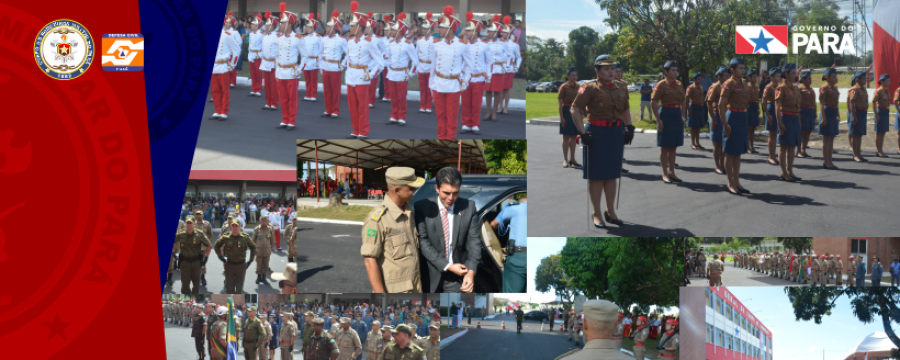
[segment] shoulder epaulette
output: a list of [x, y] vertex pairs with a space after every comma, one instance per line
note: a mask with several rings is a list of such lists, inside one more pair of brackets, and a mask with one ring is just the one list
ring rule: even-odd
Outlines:
[[225, 34], [227, 35], [231, 35], [231, 33], [226, 31]]
[[372, 214], [371, 218], [376, 221], [380, 220], [380, 219], [384, 212], [386, 208], [383, 204], [382, 207], [378, 209], [375, 210]]

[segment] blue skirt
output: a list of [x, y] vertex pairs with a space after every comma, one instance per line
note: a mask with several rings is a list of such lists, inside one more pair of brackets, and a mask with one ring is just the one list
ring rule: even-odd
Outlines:
[[706, 126], [706, 115], [705, 107], [701, 105], [696, 105], [692, 103], [688, 106], [690, 106], [692, 113], [688, 121], [688, 127], [693, 128], [700, 129]]
[[784, 134], [779, 133], [777, 137], [777, 144], [785, 146], [799, 146], [801, 142], [800, 123], [799, 116], [793, 115], [782, 114], [782, 123], [784, 124], [785, 128]]
[[577, 128], [575, 127], [573, 118], [570, 111], [571, 107], [569, 106], [563, 106], [563, 117], [565, 121], [565, 127], [562, 126], [562, 123], [560, 123], [559, 130], [559, 134], [572, 136], [579, 135]]
[[748, 124], [749, 128], [754, 129], [759, 126], [760, 120], [760, 111], [758, 102], [750, 102], [749, 107], [747, 112], [748, 116]]
[[721, 119], [718, 113], [714, 113], [716, 118], [716, 126], [710, 128], [710, 137], [712, 142], [716, 142], [720, 143], [723, 142], [724, 136], [724, 127], [721, 121]]
[[847, 115], [848, 119], [847, 121], [850, 135], [856, 135], [865, 136], [867, 129], [867, 110], [862, 110], [856, 109], [857, 123], [856, 125], [853, 125], [852, 119], [853, 119], [852, 115], [848, 109]]
[[726, 120], [731, 129], [730, 136], [726, 136], [723, 146], [724, 153], [729, 154], [736, 154], [738, 155], [746, 153], [749, 147], [748, 132], [749, 128], [747, 124], [748, 122], [748, 116], [747, 112], [737, 112], [727, 111], [726, 116]]
[[812, 131], [815, 126], [816, 121], [815, 117], [816, 113], [816, 109], [809, 109], [801, 107], [800, 114], [800, 121], [801, 131]]
[[[825, 106], [824, 113], [819, 114], [820, 119], [819, 126], [820, 124], [818, 134], [824, 136], [839, 136], [839, 126], [837, 118], [838, 113], [838, 109], [833, 107]], [[826, 125], [824, 126], [821, 125], [821, 120], [824, 115], [826, 121]]]
[[[765, 126], [765, 130], [778, 132], [777, 119], [776, 115], [775, 114], [775, 105], [770, 103], [771, 104], [767, 104], [767, 110], [772, 120], [771, 123], [767, 121], [766, 120]], [[761, 119], [762, 122], [765, 119]]]
[[900, 111], [897, 112], [896, 116], [894, 129], [900, 131]]
[[667, 108], [660, 106], [659, 109], [659, 116], [663, 124], [663, 130], [657, 132], [657, 145], [660, 147], [665, 147], [670, 148], [683, 146], [684, 138], [684, 127], [681, 110], [680, 108]]
[[586, 124], [586, 131], [590, 133], [593, 141], [591, 146], [587, 146], [583, 147], [583, 178], [591, 180], [604, 180], [617, 179], [621, 177], [621, 173], [624, 151], [624, 126], [612, 127], [599, 127]]
[[878, 114], [880, 121], [877, 122], [875, 127], [877, 133], [881, 133], [888, 132], [890, 127], [889, 116], [889, 109], [877, 109]]

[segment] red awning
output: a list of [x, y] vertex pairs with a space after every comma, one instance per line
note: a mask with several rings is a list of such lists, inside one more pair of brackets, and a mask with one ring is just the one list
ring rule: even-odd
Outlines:
[[256, 181], [272, 181], [297, 182], [297, 172], [294, 170], [191, 170], [189, 177], [190, 180], [233, 180]]

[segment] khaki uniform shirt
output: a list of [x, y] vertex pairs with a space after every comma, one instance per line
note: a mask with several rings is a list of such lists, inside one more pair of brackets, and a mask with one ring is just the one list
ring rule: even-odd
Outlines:
[[[212, 226], [210, 222], [203, 220], [201, 225], [200, 227], [200, 231], [202, 231], [209, 241], [212, 242], [214, 238], [213, 239], [213, 235]], [[201, 248], [205, 257], [206, 255], [207, 248], [211, 247], [210, 246], [203, 245]]]
[[778, 88], [778, 83], [772, 82], [771, 82], [764, 88], [763, 93], [763, 99], [767, 104], [772, 103], [770, 104], [774, 104], [776, 92], [777, 86]]
[[271, 256], [273, 249], [275, 246], [275, 237], [274, 228], [269, 224], [266, 229], [262, 229], [262, 225], [257, 225], [254, 229], [251, 239], [257, 246], [256, 256]]
[[702, 105], [706, 94], [704, 93], [702, 85], [691, 84], [686, 91], [685, 99], [686, 97], [689, 101], [691, 103]]
[[[889, 90], [883, 87], [877, 88], [873, 98], [873, 102], [877, 108], [890, 108], [890, 97]], [[884, 119], [881, 120], [884, 121]]]
[[751, 95], [746, 84], [739, 78], [733, 77], [727, 80], [726, 80], [722, 87], [720, 96], [725, 99], [726, 109], [733, 109], [746, 110], [749, 106], [749, 100], [751, 99]]
[[273, 336], [273, 331], [270, 322], [266, 322], [262, 325], [264, 325], [265, 335], [265, 344], [268, 344], [271, 340]]
[[385, 344], [382, 336], [380, 330], [378, 332], [370, 331], [367, 333], [366, 350], [367, 351], [375, 352], [376, 355], [380, 355], [384, 348]]
[[297, 331], [297, 327], [296, 323], [292, 321], [288, 321], [283, 323], [279, 336], [279, 345], [282, 347], [288, 347], [293, 346], [294, 341], [291, 340], [296, 336]]
[[[660, 341], [667, 340], [663, 344], [662, 349], [664, 350], [660, 350], [659, 353], [665, 355], [673, 355], [677, 354], [679, 345], [678, 334], [672, 334], [674, 335], [666, 340], [666, 336], [665, 332], [660, 339]], [[674, 351], [666, 350], [666, 348], [674, 348]]]
[[644, 326], [644, 328], [639, 330], [635, 329], [636, 333], [634, 337], [634, 339], [635, 343], [639, 342], [643, 343], [644, 342], [648, 339], [649, 333], [649, 326]]
[[613, 82], [609, 88], [604, 85], [598, 80], [586, 84], [580, 89], [573, 106], [584, 113], [586, 112], [588, 120], [622, 120], [622, 112], [629, 110], [628, 96], [627, 89]]
[[758, 102], [759, 96], [759, 85], [748, 81], [748, 90], [749, 96], [748, 103]]
[[685, 91], [680, 81], [676, 80], [671, 83], [665, 80], [661, 80], [654, 86], [652, 95], [651, 96], [651, 100], [658, 100], [661, 105], [669, 106], [672, 105], [682, 105], [685, 97]]
[[[211, 340], [217, 342], [224, 347], [227, 347], [227, 321], [219, 319], [212, 326], [211, 331], [210, 329], [212, 335]], [[216, 345], [211, 344], [211, 349], [213, 353], [217, 353]]]
[[294, 257], [296, 250], [296, 245], [294, 241], [295, 226], [292, 224], [288, 224], [283, 232], [283, 237], [286, 241], [288, 246], [288, 256]]
[[184, 221], [183, 220], [179, 220], [179, 222], [176, 233], [179, 232], [183, 231], [186, 229], [186, 225]]
[[354, 329], [351, 328], [346, 330], [341, 329], [336, 333], [335, 340], [340, 353], [338, 360], [354, 360], [362, 351], [362, 346], [358, 334]]
[[340, 351], [337, 347], [334, 339], [328, 333], [323, 331], [321, 335], [313, 334], [310, 341], [309, 348], [304, 350], [305, 355], [303, 360], [327, 360], [331, 358], [331, 354], [338, 354], [340, 357]]
[[187, 232], [181, 232], [177, 234], [175, 240], [179, 244], [182, 259], [190, 259], [204, 256], [203, 250], [200, 246], [211, 246], [211, 243], [203, 233], [199, 231], [195, 231], [189, 235]]
[[612, 336], [613, 339], [619, 340], [623, 337], [624, 331], [624, 323], [620, 322], [619, 323], [614, 329]]
[[715, 104], [711, 107], [715, 113], [718, 113], [718, 103], [720, 99], [722, 87], [723, 83], [717, 82], [710, 87], [708, 92], [706, 101]]
[[843, 268], [843, 264], [841, 260], [839, 258], [835, 263], [835, 269], [838, 274], [842, 274]]
[[392, 341], [386, 345], [384, 350], [378, 359], [381, 360], [417, 360], [425, 358], [425, 351], [420, 347], [414, 343], [410, 342], [406, 348], [401, 348], [396, 342]]
[[780, 111], [785, 112], [791, 112], [798, 113], [800, 110], [800, 89], [786, 83], [784, 83], [778, 87], [775, 92], [775, 101], [781, 100], [781, 107]]
[[361, 256], [375, 258], [381, 270], [386, 292], [391, 293], [422, 293], [422, 287], [419, 269], [418, 241], [413, 214], [413, 207], [407, 203], [402, 210], [387, 196], [384, 201], [373, 209], [366, 217], [362, 230], [362, 237]]
[[[867, 89], [857, 84], [852, 87], [848, 93], [847, 98], [847, 102], [849, 108], [852, 101], [854, 108], [862, 110], [868, 110], [868, 100]], [[864, 118], [859, 121], [865, 120]]]
[[819, 88], [819, 102], [829, 107], [836, 108], [838, 107], [839, 97], [839, 92], [836, 86], [828, 85], [827, 83]]
[[816, 101], [816, 94], [814, 90], [810, 87], [808, 87], [804, 84], [800, 84], [798, 87], [800, 91], [801, 107], [810, 108], [815, 109]]
[[580, 89], [580, 86], [577, 82], [573, 85], [571, 85], [567, 82], [560, 86], [558, 94], [558, 99], [562, 101], [564, 105], [567, 104], [570, 106], [574, 101]]
[[594, 339], [587, 342], [583, 349], [575, 349], [556, 358], [556, 360], [562, 359], [571, 360], [595, 360], [599, 359], [608, 360], [633, 360], [635, 359], [618, 350], [612, 340], [604, 339]]
[[218, 256], [223, 256], [228, 258], [228, 262], [237, 263], [243, 260], [246, 260], [246, 254], [248, 247], [250, 251], [250, 258], [255, 260], [256, 250], [256, 245], [247, 234], [242, 232], [237, 235], [233, 235], [229, 230], [227, 234], [219, 239], [214, 246], [215, 251]]
[[433, 341], [430, 337], [425, 337], [420, 339], [418, 345], [425, 351], [425, 355], [427, 360], [440, 360], [440, 337]]

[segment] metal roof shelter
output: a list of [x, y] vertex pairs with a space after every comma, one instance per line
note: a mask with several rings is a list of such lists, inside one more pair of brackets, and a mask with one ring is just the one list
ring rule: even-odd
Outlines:
[[297, 160], [302, 161], [314, 161], [316, 165], [316, 183], [318, 183], [318, 162], [325, 162], [346, 167], [381, 171], [392, 166], [405, 166], [421, 171], [435, 172], [441, 168], [448, 166], [454, 166], [466, 173], [485, 173], [486, 163], [484, 155], [484, 146], [481, 140], [368, 140], [297, 140]]

